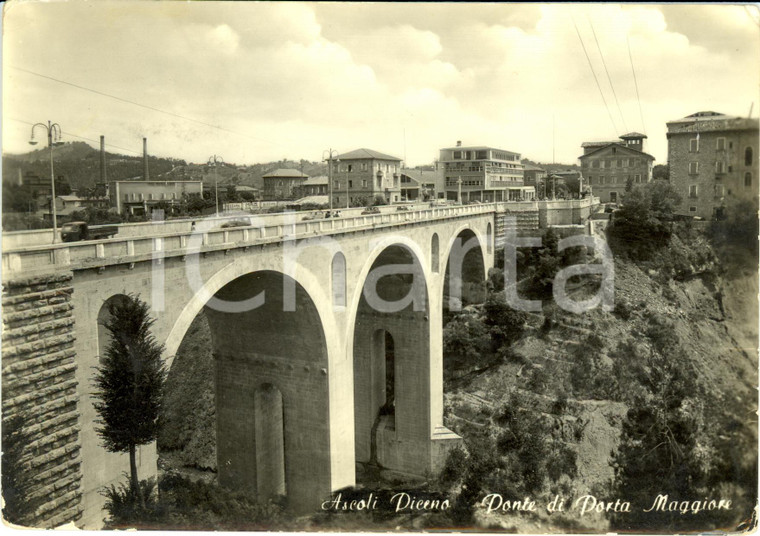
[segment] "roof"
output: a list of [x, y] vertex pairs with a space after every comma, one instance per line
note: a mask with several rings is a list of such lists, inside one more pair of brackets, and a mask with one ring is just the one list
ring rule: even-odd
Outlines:
[[401, 161], [402, 159], [373, 150], [371, 149], [361, 148], [337, 156], [336, 159], [343, 160], [370, 159]]
[[264, 175], [263, 178], [302, 178], [307, 179], [308, 175], [305, 174], [298, 170], [294, 169], [277, 169]]
[[257, 188], [243, 185], [239, 185], [235, 187], [237, 192], [255, 192], [260, 190]]
[[667, 136], [669, 137], [673, 134], [684, 133], [727, 131], [738, 130], [759, 130], [758, 119], [735, 116], [731, 116], [714, 112], [707, 112], [699, 112], [680, 119], [669, 121], [665, 124], [668, 128]]
[[405, 169], [407, 168], [401, 170], [401, 174], [405, 175], [414, 181], [421, 184], [428, 182], [435, 181], [437, 174], [435, 171], [427, 171], [415, 169]]
[[316, 177], [311, 177], [301, 184], [301, 186], [307, 186], [328, 185], [328, 176], [318, 176]]
[[516, 155], [520, 155], [520, 153], [500, 148], [489, 146], [457, 146], [453, 147], [442, 148], [441, 150], [493, 150], [511, 154]]
[[621, 142], [617, 141], [618, 142], [610, 142], [591, 151], [577, 158], [582, 159], [588, 157], [595, 154], [604, 149], [610, 147], [608, 146], [614, 145], [618, 147], [636, 154], [655, 160], [655, 157], [649, 154], [634, 148], [630, 147], [626, 145]]
[[523, 164], [524, 168], [524, 171], [547, 171], [543, 168], [530, 164]]
[[634, 131], [620, 136], [620, 139], [625, 139], [623, 140], [630, 139], [646, 138], [648, 137], [644, 134], [639, 133]]
[[581, 145], [582, 148], [589, 147], [599, 147], [606, 146], [612, 144], [620, 144], [620, 140], [613, 140], [611, 141], [597, 141], [583, 142]]

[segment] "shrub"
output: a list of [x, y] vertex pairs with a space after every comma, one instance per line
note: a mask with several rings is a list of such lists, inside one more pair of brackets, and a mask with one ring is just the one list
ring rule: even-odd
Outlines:
[[629, 320], [632, 314], [632, 310], [630, 304], [626, 300], [620, 299], [616, 301], [613, 311], [614, 314], [623, 320]]

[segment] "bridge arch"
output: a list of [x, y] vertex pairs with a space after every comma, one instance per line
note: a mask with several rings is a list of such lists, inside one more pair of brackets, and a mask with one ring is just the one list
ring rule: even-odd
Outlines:
[[[258, 262], [252, 272], [250, 258], [247, 263], [233, 261], [205, 281], [203, 292], [196, 292], [178, 315], [167, 339], [167, 353], [169, 366], [185, 333], [197, 314], [204, 309], [209, 324], [215, 371], [217, 454], [218, 479], [221, 485], [254, 491], [261, 500], [284, 494], [290, 507], [296, 512], [314, 511], [335, 487], [335, 470], [340, 468], [345, 479], [349, 462], [353, 478], [353, 458], [347, 460], [336, 454], [336, 419], [346, 419], [344, 410], [330, 405], [333, 395], [329, 390], [330, 361], [335, 359], [337, 342], [329, 292], [308, 270], [299, 267], [296, 281], [280, 271], [275, 260]], [[238, 312], [220, 311], [206, 305], [202, 298], [211, 296], [230, 302], [249, 300], [262, 292], [265, 298], [260, 307]], [[285, 287], [295, 288], [295, 310], [287, 310], [284, 304]]]
[[444, 257], [446, 264], [443, 285], [443, 310], [457, 311], [467, 304], [480, 302], [485, 299], [485, 284], [487, 277], [487, 251], [488, 229], [485, 238], [478, 229], [466, 224], [459, 227], [450, 240]]
[[114, 294], [104, 301], [99, 310], [97, 317], [97, 335], [98, 363], [101, 364], [107, 348], [110, 342], [111, 335], [105, 325], [110, 318], [110, 313], [109, 308], [111, 304], [118, 304], [122, 303], [128, 298], [126, 294], [121, 293], [117, 294]]
[[[431, 409], [430, 371], [431, 367], [430, 294], [426, 260], [416, 243], [397, 237], [392, 237], [374, 249], [361, 274], [353, 305], [349, 331], [352, 347], [354, 390], [354, 435], [356, 461], [411, 474], [424, 474], [430, 465]], [[376, 293], [379, 300], [372, 302]], [[391, 308], [383, 306], [392, 302]]]

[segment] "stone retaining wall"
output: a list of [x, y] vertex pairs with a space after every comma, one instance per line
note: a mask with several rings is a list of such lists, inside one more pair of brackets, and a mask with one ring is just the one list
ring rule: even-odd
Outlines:
[[81, 518], [81, 465], [75, 370], [73, 306], [70, 302], [73, 289], [71, 285], [71, 272], [40, 277], [13, 280], [4, 283], [2, 299], [3, 332], [2, 337], [2, 382], [3, 426], [14, 416], [21, 416], [23, 424], [21, 434], [27, 442], [20, 463], [22, 493], [31, 510], [24, 520], [24, 525], [42, 528], [53, 528]]

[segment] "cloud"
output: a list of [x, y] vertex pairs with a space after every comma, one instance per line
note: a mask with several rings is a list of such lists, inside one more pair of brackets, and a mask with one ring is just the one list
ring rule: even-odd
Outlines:
[[[317, 159], [329, 145], [342, 151], [365, 146], [392, 153], [407, 152], [410, 163], [428, 163], [438, 156], [438, 149], [456, 142], [501, 146], [534, 159], [574, 162], [584, 140], [614, 137], [624, 130], [647, 130], [651, 150], [661, 162], [666, 156], [665, 122], [703, 109], [746, 114], [759, 85], [757, 27], [745, 9], [730, 6], [443, 4], [371, 4], [275, 2], [237, 3], [123, 2], [18, 3], [5, 14], [4, 113], [30, 122], [51, 118], [75, 134], [95, 139], [102, 133], [119, 145], [139, 148], [141, 136], [150, 132], [150, 145], [156, 153], [200, 161], [216, 151], [230, 161], [252, 162], [291, 157]], [[7, 68], [10, 64], [169, 112], [160, 113]], [[26, 150], [24, 129], [6, 121], [3, 126], [6, 150]], [[610, 110], [606, 110], [577, 34], [581, 37]], [[629, 43], [641, 97], [642, 121], [629, 56]], [[613, 96], [596, 40], [616, 90]], [[39, 35], [56, 35], [54, 47]], [[197, 122], [221, 126], [216, 130]]]

